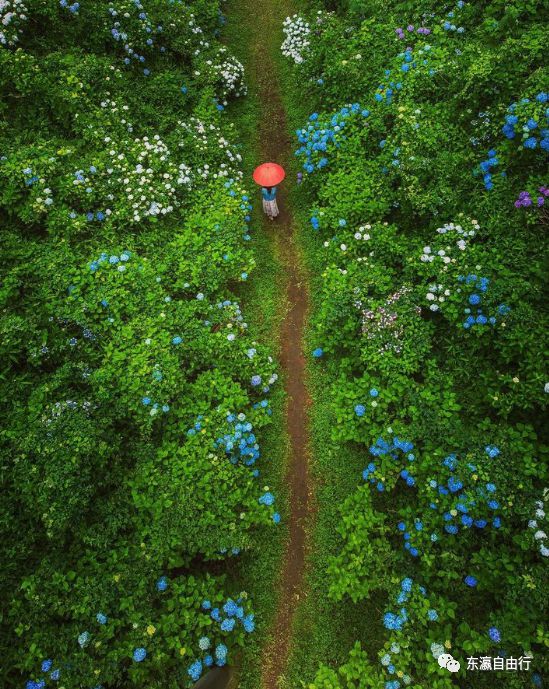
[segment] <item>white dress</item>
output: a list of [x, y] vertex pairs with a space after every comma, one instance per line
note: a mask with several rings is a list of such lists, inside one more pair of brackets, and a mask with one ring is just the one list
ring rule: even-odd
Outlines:
[[[262, 189], [263, 203], [263, 209], [266, 215], [271, 219], [275, 218], [279, 215], [279, 211], [276, 199], [276, 186], [274, 189], [274, 194], [269, 192], [264, 188]], [[267, 196], [272, 196], [271, 199], [264, 197]]]
[[276, 198], [270, 201], [263, 199], [263, 207], [265, 214], [271, 218], [279, 216], [279, 211], [277, 203]]

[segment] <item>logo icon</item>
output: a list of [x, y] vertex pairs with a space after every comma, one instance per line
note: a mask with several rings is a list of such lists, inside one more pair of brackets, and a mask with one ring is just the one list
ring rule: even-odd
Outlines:
[[455, 673], [459, 671], [460, 667], [460, 663], [450, 654], [443, 654], [438, 657], [438, 662], [439, 666], [445, 668], [450, 672]]

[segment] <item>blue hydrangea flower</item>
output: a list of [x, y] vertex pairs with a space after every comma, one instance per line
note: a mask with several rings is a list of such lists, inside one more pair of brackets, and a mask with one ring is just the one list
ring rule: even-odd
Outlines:
[[100, 612], [98, 614], [97, 612], [96, 618], [97, 622], [101, 625], [105, 625], [107, 622], [107, 616]]
[[255, 630], [254, 614], [250, 614], [245, 617], [244, 617], [242, 621], [242, 625], [244, 629], [247, 633], [251, 633]]
[[488, 631], [488, 634], [490, 638], [493, 642], [498, 643], [501, 641], [501, 634], [499, 630], [495, 627], [490, 627]]
[[222, 631], [226, 632], [230, 632], [234, 629], [236, 622], [234, 618], [228, 618], [223, 620], [220, 627]]
[[275, 499], [273, 494], [269, 492], [265, 492], [259, 499], [259, 503], [267, 506], [271, 506], [274, 503]]
[[467, 575], [464, 580], [465, 584], [470, 587], [473, 588], [477, 586], [477, 580], [474, 576], [470, 575]]
[[[161, 576], [156, 583], [156, 587], [158, 591], [162, 592], [166, 590], [168, 587], [169, 582], [167, 577], [165, 576]], [[204, 601], [202, 605], [203, 605], [204, 608], [204, 604], [208, 601]]]
[[141, 662], [146, 658], [147, 654], [147, 652], [145, 648], [139, 647], [141, 648], [136, 648], [133, 652], [133, 653], [132, 657], [135, 662]]
[[238, 610], [238, 605], [231, 599], [230, 599], [224, 604], [223, 608], [224, 612], [230, 617], [232, 617], [236, 615]]
[[223, 644], [218, 644], [216, 647], [215, 651], [215, 655], [216, 659], [226, 659], [228, 651], [227, 647]]
[[203, 668], [201, 660], [195, 660], [189, 667], [187, 671], [192, 680], [195, 682], [199, 680], [202, 674]]

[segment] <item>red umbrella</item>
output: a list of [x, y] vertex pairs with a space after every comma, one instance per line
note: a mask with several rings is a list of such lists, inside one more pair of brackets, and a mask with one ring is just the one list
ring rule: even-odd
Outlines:
[[283, 168], [278, 164], [268, 162], [270, 163], [265, 163], [257, 167], [254, 171], [253, 178], [256, 183], [264, 187], [272, 187], [277, 185], [284, 180], [286, 174]]

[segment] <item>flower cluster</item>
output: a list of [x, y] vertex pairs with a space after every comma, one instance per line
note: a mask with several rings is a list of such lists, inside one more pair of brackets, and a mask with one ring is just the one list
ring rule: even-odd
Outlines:
[[[430, 497], [429, 509], [438, 515], [440, 530], [426, 533], [424, 519], [415, 518], [411, 527], [404, 521], [400, 521], [397, 526], [404, 539], [404, 547], [414, 558], [422, 554], [421, 543], [424, 548], [439, 541], [443, 532], [450, 535], [457, 535], [461, 530], [474, 528], [482, 530], [490, 525], [495, 529], [501, 528], [500, 504], [496, 497], [497, 487], [494, 482], [478, 483], [477, 467], [471, 463], [461, 466], [456, 454], [450, 454], [441, 461], [443, 476], [438, 480], [430, 479], [428, 484], [429, 492], [434, 492], [436, 497]], [[466, 583], [470, 586], [476, 586], [475, 577], [466, 577]], [[491, 446], [487, 447], [487, 455], [492, 456], [488, 450]], [[470, 479], [466, 484], [467, 471]]]
[[[150, 19], [140, 0], [123, 1], [116, 6], [112, 3], [109, 7], [109, 13], [114, 21], [110, 29], [110, 35], [117, 42], [121, 44], [126, 55], [124, 62], [127, 66], [133, 61], [141, 65], [146, 62], [146, 56], [139, 53], [146, 47], [150, 49], [154, 47], [163, 32], [162, 24], [155, 26]], [[149, 68], [144, 68], [143, 72], [147, 77], [150, 73]], [[159, 46], [160, 52], [165, 52], [165, 46]], [[132, 28], [135, 33], [131, 36]], [[137, 48], [137, 44], [144, 47]]]
[[465, 3], [463, 0], [458, 0], [457, 4], [455, 9], [448, 12], [446, 16], [447, 18], [442, 22], [442, 27], [445, 31], [454, 32], [461, 34], [465, 32], [464, 26], [457, 26], [454, 22], [456, 15], [456, 11], [460, 10], [464, 7]]
[[[384, 672], [389, 676], [384, 685], [385, 689], [399, 689], [412, 683], [412, 677], [402, 670], [396, 670], [400, 660], [401, 667], [405, 659], [399, 656], [402, 649], [399, 636], [405, 625], [413, 616], [417, 615], [428, 624], [438, 620], [439, 616], [436, 610], [429, 607], [427, 600], [427, 593], [424, 587], [415, 583], [409, 576], [401, 581], [400, 586], [395, 598], [395, 604], [401, 606], [398, 613], [387, 611], [383, 618], [383, 624], [390, 632], [395, 632], [380, 652], [380, 663]], [[411, 606], [411, 613], [408, 609], [406, 605]]]
[[[374, 100], [380, 103], [385, 102], [386, 105], [391, 105], [395, 95], [403, 88], [403, 84], [399, 79], [405, 77], [411, 70], [421, 66], [425, 66], [429, 64], [429, 56], [431, 52], [431, 45], [427, 43], [421, 47], [417, 47], [415, 54], [411, 45], [397, 55], [395, 59], [398, 67], [398, 76], [396, 82], [394, 79], [386, 83], [383, 82], [379, 84], [374, 93]], [[390, 77], [393, 73], [392, 69], [387, 69], [383, 72], [385, 77]], [[384, 139], [379, 143], [381, 148], [385, 147], [386, 141]], [[419, 126], [418, 122], [413, 122], [412, 116], [413, 128], [417, 129]], [[433, 68], [429, 68], [429, 73], [431, 77], [435, 72]], [[403, 110], [400, 110], [399, 118], [403, 117]], [[418, 31], [418, 33], [424, 33], [424, 31]], [[382, 172], [388, 172], [384, 168]], [[415, 114], [419, 114], [418, 110]]]
[[[517, 103], [513, 103], [508, 107], [504, 125], [501, 130], [507, 139], [515, 139], [519, 131], [522, 131], [521, 141], [523, 148], [532, 150], [538, 147], [545, 151], [549, 151], [549, 128], [547, 128], [549, 121], [549, 108], [545, 108], [545, 112], [539, 112], [540, 106], [543, 107], [549, 100], [549, 95], [545, 92], [540, 92], [535, 97], [533, 102], [528, 98], [523, 98]], [[545, 121], [545, 127], [541, 124], [539, 116], [533, 113], [538, 111], [540, 115]], [[531, 109], [535, 107], [535, 112]]]
[[[396, 92], [401, 90], [403, 86], [402, 82], [392, 80], [387, 83], [380, 83], [375, 91], [374, 98], [377, 102], [384, 102], [388, 105], [390, 105]], [[384, 148], [386, 144], [386, 140], [382, 140], [379, 144], [380, 148]], [[385, 70], [385, 76], [390, 76], [391, 70]]]
[[[246, 420], [246, 415], [242, 413], [237, 414], [227, 413], [227, 421], [230, 431], [223, 436], [216, 439], [215, 446], [223, 448], [229, 457], [231, 463], [235, 465], [242, 461], [246, 466], [251, 466], [255, 464], [260, 457], [260, 448], [253, 430], [253, 424]], [[259, 474], [259, 472], [254, 472], [254, 476]]]
[[407, 297], [412, 293], [411, 287], [403, 286], [387, 297], [384, 304], [373, 309], [365, 307], [361, 299], [356, 299], [355, 306], [361, 311], [362, 327], [362, 333], [368, 340], [379, 341], [378, 353], [391, 352], [398, 355], [403, 351], [403, 341], [405, 334], [405, 324], [399, 319], [398, 306], [409, 306], [416, 315], [421, 314], [421, 307], [409, 305]]
[[93, 408], [93, 404], [86, 400], [82, 402], [78, 402], [74, 400], [66, 400], [54, 403], [49, 410], [49, 415], [42, 415], [42, 422], [46, 425], [50, 425], [60, 419], [63, 414], [67, 411], [81, 409], [85, 414], [89, 414]]
[[80, 8], [80, 4], [79, 2], [75, 2], [71, 4], [69, 4], [68, 0], [59, 0], [59, 3], [62, 8], [66, 8], [67, 9], [73, 14], [77, 15]]
[[[235, 341], [237, 336], [237, 332], [242, 333], [246, 331], [248, 326], [243, 317], [239, 304], [230, 300], [225, 300], [225, 301], [217, 303], [216, 308], [224, 312], [223, 315], [226, 320], [225, 326], [229, 331], [225, 338], [230, 342]], [[200, 300], [204, 299], [204, 295], [201, 292], [196, 298]], [[268, 385], [263, 388], [264, 392], [268, 392], [269, 390]], [[209, 321], [204, 324], [209, 325]]]
[[285, 38], [282, 44], [281, 49], [284, 56], [292, 59], [295, 64], [300, 64], [304, 61], [307, 50], [310, 45], [310, 40], [311, 28], [307, 21], [295, 13], [292, 17], [288, 17], [284, 20], [283, 27]]
[[360, 104], [355, 103], [344, 107], [325, 122], [319, 119], [318, 113], [313, 113], [309, 118], [309, 126], [296, 131], [298, 140], [302, 145], [296, 152], [296, 156], [305, 156], [306, 160], [302, 167], [309, 173], [313, 173], [315, 169], [321, 169], [327, 165], [329, 161], [326, 155], [330, 148], [339, 148], [338, 136], [345, 127], [348, 120], [360, 114], [364, 119], [371, 115], [369, 111], [361, 108]]
[[[173, 162], [171, 152], [158, 134], [150, 138], [146, 136], [129, 141], [121, 140], [115, 142], [111, 136], [104, 137], [103, 142], [108, 156], [107, 165], [100, 167], [93, 166], [91, 175], [80, 170], [73, 174], [72, 185], [76, 204], [86, 207], [80, 214], [87, 222], [126, 219], [136, 222], [148, 217], [152, 218], [172, 213], [180, 204], [183, 193], [190, 188], [192, 183], [190, 171], [186, 164]], [[121, 203], [105, 208], [105, 204], [119, 198]], [[77, 218], [79, 214], [76, 209], [70, 212], [71, 219]], [[101, 204], [99, 210], [89, 208], [93, 204]]]
[[[364, 416], [366, 411], [366, 407], [362, 404], [357, 404], [354, 409], [356, 416], [360, 417]], [[374, 398], [370, 403], [373, 406], [377, 406], [377, 402], [375, 398], [379, 396], [379, 392], [375, 387], [369, 390], [370, 397]], [[312, 354], [315, 356], [315, 353]]]
[[102, 267], [107, 267], [114, 268], [119, 272], [125, 272], [127, 268], [127, 264], [132, 255], [130, 251], [125, 250], [120, 253], [120, 255], [110, 255], [104, 252], [95, 260], [90, 263], [89, 266], [90, 272], [94, 273]]
[[[236, 147], [231, 145], [219, 128], [212, 122], [206, 123], [202, 120], [193, 116], [184, 121], [179, 122], [178, 126], [182, 134], [179, 148], [183, 150], [190, 146], [197, 155], [201, 159], [212, 152], [212, 146], [219, 154], [219, 161], [216, 168], [212, 167], [208, 162], [201, 163], [194, 172], [194, 177], [206, 180], [210, 178], [216, 179], [220, 178], [224, 179], [229, 178], [225, 187], [229, 189], [235, 184], [235, 180], [242, 181], [243, 173], [239, 166], [243, 159]], [[236, 193], [232, 188], [228, 194], [235, 197]], [[252, 206], [250, 204], [247, 209], [251, 210]]]
[[[469, 246], [470, 241], [479, 229], [479, 223], [475, 220], [462, 219], [460, 223], [450, 222], [436, 229], [438, 236], [430, 245], [424, 245], [420, 259], [422, 263], [437, 270], [437, 274], [448, 272], [452, 265], [462, 258]], [[431, 311], [439, 311], [442, 304], [452, 295], [452, 285], [440, 282], [428, 284], [426, 296]]]
[[47, 187], [45, 178], [34, 172], [32, 167], [27, 167], [22, 170], [25, 187], [30, 188], [31, 190], [32, 206], [34, 211], [38, 214], [47, 213], [54, 204], [53, 193], [51, 189]]
[[[274, 495], [270, 492], [268, 487], [265, 487], [263, 495], [258, 500], [259, 504], [270, 507], [274, 504], [275, 500]], [[279, 513], [275, 511], [272, 515], [273, 522], [276, 524], [280, 523], [281, 517]]]
[[518, 198], [515, 200], [514, 205], [517, 209], [522, 207], [527, 208], [533, 206], [538, 208], [544, 206], [545, 202], [545, 197], [549, 196], [549, 189], [545, 186], [541, 186], [538, 190], [540, 195], [537, 196], [535, 206], [534, 206], [534, 202], [528, 191], [524, 191], [520, 192]]
[[[55, 682], [59, 681], [61, 674], [60, 669], [56, 668], [52, 669], [54, 664], [51, 659], [44, 659], [41, 664], [41, 672], [50, 674], [48, 678]], [[41, 679], [37, 681], [30, 680], [26, 682], [26, 689], [44, 689], [46, 685], [46, 679]]]
[[0, 0], [0, 45], [5, 46], [12, 46], [16, 44], [22, 31], [21, 24], [27, 20], [27, 8], [23, 0]]
[[488, 153], [487, 159], [481, 162], [479, 166], [480, 169], [483, 174], [483, 180], [485, 189], [489, 191], [493, 189], [493, 182], [492, 173], [489, 171], [494, 167], [499, 166], [499, 160], [497, 157], [497, 153], [495, 149], [491, 149]]
[[[410, 442], [401, 440], [395, 435], [389, 443], [382, 438], [378, 438], [375, 444], [369, 448], [370, 454], [381, 459], [386, 458], [391, 459], [390, 464], [398, 462], [404, 454], [408, 462], [413, 462], [416, 456], [411, 452], [415, 446]], [[383, 466], [379, 467], [375, 462], [370, 462], [364, 470], [362, 475], [364, 480], [368, 480], [371, 484], [375, 484], [378, 491], [382, 493], [385, 489], [386, 471], [387, 466]], [[405, 481], [407, 486], [411, 487], [415, 485], [416, 481], [407, 469], [400, 470], [400, 477]], [[355, 406], [355, 413], [360, 417], [361, 405]]]
[[540, 525], [540, 523], [546, 520], [545, 502], [549, 499], [549, 489], [545, 489], [543, 493], [543, 500], [536, 501], [535, 506], [536, 507], [533, 519], [529, 520], [528, 526], [534, 533], [534, 540], [539, 549], [540, 554], [544, 557], [549, 557], [548, 537], [547, 534]]
[[[413, 593], [419, 593], [422, 597], [426, 597], [426, 592], [423, 586], [414, 585], [412, 578], [406, 577], [401, 581], [400, 590], [395, 600], [396, 605], [404, 605], [410, 598]], [[384, 614], [383, 621], [385, 628], [392, 631], [401, 631], [404, 625], [408, 620], [408, 613], [406, 608], [401, 608], [397, 614], [389, 611]]]
[[[242, 594], [236, 601], [230, 598], [221, 607], [213, 607], [209, 600], [203, 600], [202, 609], [218, 627], [221, 632], [228, 633], [232, 632], [240, 625], [246, 633], [252, 633], [255, 629], [254, 613], [246, 613], [244, 605], [246, 594]], [[223, 667], [227, 663], [228, 649], [224, 643], [214, 644], [209, 636], [203, 636], [199, 639], [198, 646], [203, 655], [192, 662], [187, 671], [193, 682], [198, 681], [205, 670], [213, 666]]]
[[[431, 33], [431, 29], [424, 27], [419, 27], [417, 28], [412, 25], [408, 25], [405, 32], [412, 33], [416, 32], [417, 34], [426, 36]], [[405, 39], [406, 35], [404, 30], [400, 27], [395, 29], [396, 36], [401, 40]]]
[[227, 98], [232, 96], [237, 97], [244, 96], [247, 92], [247, 88], [244, 81], [244, 67], [234, 56], [230, 56], [225, 48], [220, 48], [218, 55], [218, 61], [212, 66], [217, 76], [220, 89], [219, 96], [224, 99], [223, 105], [227, 105]]
[[[497, 323], [497, 319], [496, 315], [486, 315], [483, 311], [482, 305], [483, 295], [488, 292], [489, 283], [489, 279], [485, 277], [480, 277], [474, 274], [469, 274], [466, 276], [458, 275], [458, 281], [467, 286], [471, 292], [468, 297], [468, 304], [470, 305], [462, 310], [467, 317], [463, 323], [463, 328], [468, 329], [483, 327], [489, 325], [493, 326]], [[496, 314], [505, 316], [510, 312], [510, 308], [504, 304], [500, 304], [497, 308]], [[477, 315], [472, 314], [473, 309]]]

